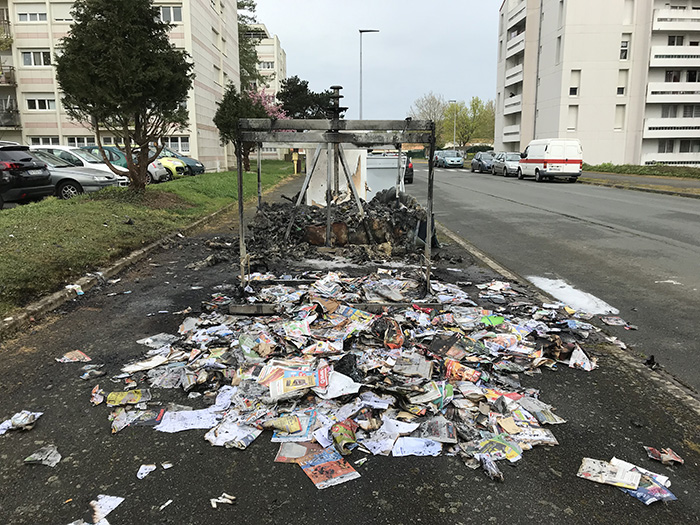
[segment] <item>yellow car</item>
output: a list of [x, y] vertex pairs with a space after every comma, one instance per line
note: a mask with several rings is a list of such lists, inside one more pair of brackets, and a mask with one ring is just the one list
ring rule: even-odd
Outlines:
[[[170, 179], [172, 179], [176, 176], [180, 177], [185, 176], [188, 172], [186, 165], [182, 160], [172, 157], [168, 156], [162, 151], [158, 158], [158, 159], [162, 164], [168, 171], [170, 175]], [[155, 150], [151, 149], [151, 153], [155, 153]]]

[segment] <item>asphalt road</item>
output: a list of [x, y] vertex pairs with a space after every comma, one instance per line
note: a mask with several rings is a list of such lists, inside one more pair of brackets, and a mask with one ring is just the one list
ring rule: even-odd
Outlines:
[[[646, 356], [651, 355], [682, 382], [700, 392], [700, 326], [697, 322], [700, 301], [700, 202], [694, 199], [564, 182], [542, 183], [471, 172], [467, 169], [450, 169], [438, 168], [435, 177], [435, 214], [437, 220], [503, 265], [523, 277], [536, 276], [563, 280], [580, 290], [592, 294], [618, 309], [622, 318], [639, 329], [635, 332], [612, 326], [611, 331]], [[428, 165], [416, 163], [415, 183], [407, 190], [425, 202]]]
[[[13, 340], [0, 342], [0, 419], [23, 409], [45, 412], [33, 429], [26, 432], [12, 432], [0, 437], [0, 525], [64, 525], [85, 516], [89, 502], [101, 493], [126, 499], [107, 519], [112, 525], [155, 524], [195, 525], [304, 523], [309, 525], [348, 524], [547, 524], [634, 523], [640, 525], [700, 522], [700, 452], [698, 414], [653, 382], [654, 371], [634, 372], [603, 347], [595, 351], [601, 368], [589, 373], [560, 366], [558, 370], [522, 377], [523, 385], [540, 390], [543, 401], [554, 405], [567, 423], [551, 428], [561, 445], [554, 447], [535, 447], [516, 463], [502, 465], [505, 483], [492, 482], [479, 470], [469, 470], [458, 457], [416, 458], [369, 457], [366, 464], [356, 467], [362, 478], [319, 492], [297, 466], [273, 462], [278, 446], [267, 431], [245, 450], [213, 447], [203, 439], [204, 430], [165, 434], [144, 426], [129, 427], [112, 436], [106, 406], [90, 406], [90, 390], [98, 383], [108, 391], [122, 388], [122, 383], [109, 380], [126, 362], [144, 357], [144, 348], [135, 341], [160, 332], [176, 333], [188, 306], [197, 316], [201, 301], [208, 299], [218, 285], [236, 283], [237, 263], [223, 263], [196, 271], [187, 266], [214, 253], [203, 243], [217, 234], [232, 239], [237, 225], [223, 216], [205, 231], [169, 244], [120, 276], [121, 281], [99, 287], [72, 301]], [[669, 476], [678, 501], [646, 505], [614, 487], [601, 485], [575, 477], [583, 456], [608, 460], [615, 456]], [[477, 265], [469, 255], [452, 246], [440, 251], [463, 256], [461, 263], [451, 259], [437, 262], [436, 277], [487, 283], [498, 275]], [[103, 365], [107, 376], [88, 381], [79, 380], [81, 364], [60, 364], [53, 358], [78, 348]], [[64, 457], [55, 468], [23, 464], [23, 458], [51, 442]], [[648, 459], [642, 445], [671, 448], [685, 458], [685, 466], [666, 466]], [[201, 409], [202, 402], [188, 399], [180, 389], [153, 389], [155, 406], [172, 401]], [[135, 475], [141, 464], [173, 462], [172, 469], [159, 469], [140, 481]], [[208, 501], [224, 492], [237, 496], [237, 505], [212, 509]], [[265, 199], [276, 200], [299, 191], [302, 179], [295, 179]], [[298, 273], [305, 265], [291, 260], [270, 271]], [[350, 458], [353, 463], [365, 455], [354, 451]]]

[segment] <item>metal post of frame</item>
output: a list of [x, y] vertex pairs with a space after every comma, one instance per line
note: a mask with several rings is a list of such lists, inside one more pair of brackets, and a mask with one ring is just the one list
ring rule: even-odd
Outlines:
[[301, 203], [308, 188], [310, 180], [316, 167], [321, 151], [321, 147], [320, 143], [316, 148], [310, 169], [308, 169], [303, 185], [292, 211], [292, 215], [285, 234], [285, 240], [288, 240], [296, 215], [297, 210]]
[[257, 143], [257, 183], [258, 205], [258, 209], [260, 209], [262, 204], [262, 196], [261, 173], [261, 155], [262, 143]]
[[243, 167], [242, 144], [239, 140], [236, 147], [237, 153], [237, 189], [239, 229], [239, 258], [241, 278], [241, 287], [245, 288], [247, 284], [245, 268], [246, 270], [247, 257], [245, 239], [244, 216], [243, 187]]
[[333, 167], [333, 144], [329, 142], [327, 145], [327, 168], [326, 191], [326, 225], [325, 246], [331, 246], [331, 227], [332, 211], [333, 193], [332, 189]]
[[430, 155], [428, 179], [428, 205], [426, 227], [425, 252], [426, 266], [426, 294], [430, 295], [432, 291], [430, 282], [431, 272], [431, 259], [432, 237], [433, 195], [434, 173], [433, 159], [435, 151], [435, 134], [434, 123], [431, 123]]

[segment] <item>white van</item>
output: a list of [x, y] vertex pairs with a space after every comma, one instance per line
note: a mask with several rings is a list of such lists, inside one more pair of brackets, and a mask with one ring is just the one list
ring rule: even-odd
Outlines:
[[577, 139], [556, 139], [540, 139], [531, 141], [521, 156], [518, 171], [518, 178], [522, 179], [529, 176], [535, 177], [536, 182], [558, 178], [566, 178], [571, 182], [575, 182], [582, 172], [583, 160], [581, 142]]

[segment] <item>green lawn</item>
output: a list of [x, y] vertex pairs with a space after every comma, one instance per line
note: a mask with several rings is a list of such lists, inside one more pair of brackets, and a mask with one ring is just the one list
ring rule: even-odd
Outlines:
[[[64, 201], [52, 197], [39, 202], [0, 211], [0, 316], [5, 317], [15, 309], [26, 305], [44, 295], [57, 291], [81, 276], [171, 233], [237, 200], [236, 172], [220, 172], [182, 178], [161, 184], [148, 186], [144, 194], [136, 194], [126, 189], [114, 188]], [[281, 161], [263, 161], [262, 182], [265, 189], [293, 174], [292, 164]], [[244, 173], [244, 200], [252, 199], [257, 193], [256, 173]]]
[[605, 163], [596, 165], [583, 164], [583, 171], [635, 175], [658, 176], [700, 179], [700, 168], [696, 168], [680, 166], [670, 166], [658, 164], [656, 165], [617, 165], [610, 163]]

